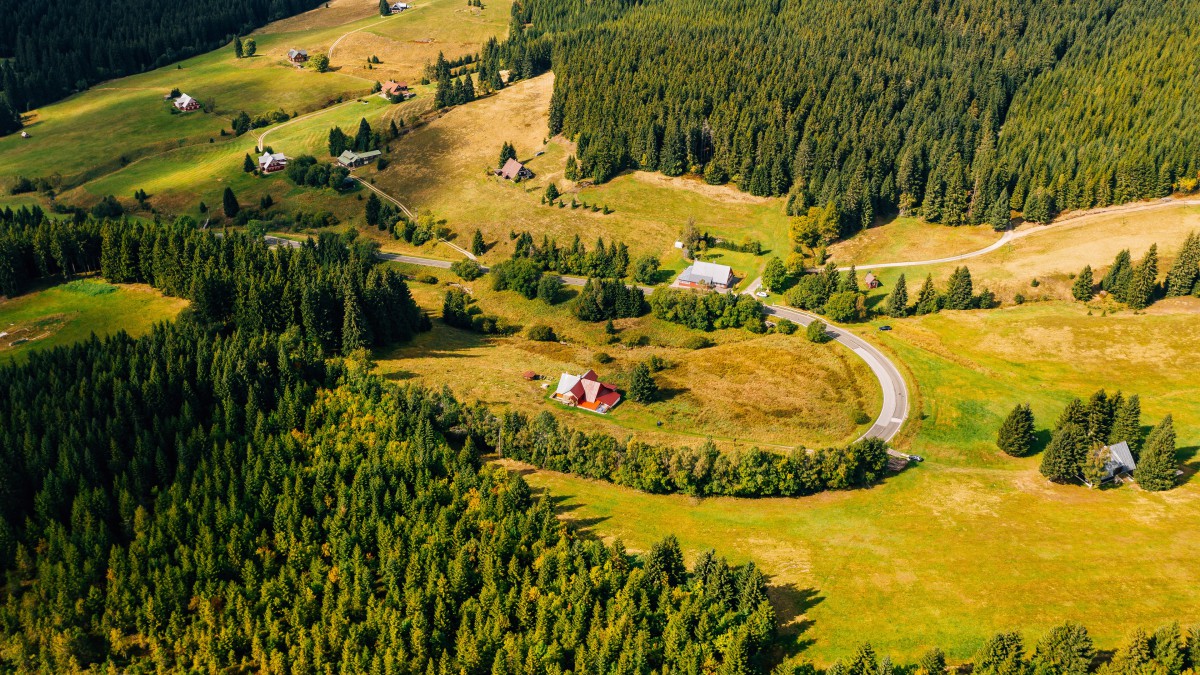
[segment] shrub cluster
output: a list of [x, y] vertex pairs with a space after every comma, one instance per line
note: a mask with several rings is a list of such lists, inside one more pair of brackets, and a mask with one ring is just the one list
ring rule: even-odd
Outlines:
[[763, 304], [750, 295], [740, 295], [732, 293], [701, 293], [665, 287], [655, 288], [648, 299], [652, 314], [659, 319], [684, 325], [690, 328], [707, 331], [715, 329], [744, 327], [752, 332], [763, 333], [766, 329], [762, 316]]

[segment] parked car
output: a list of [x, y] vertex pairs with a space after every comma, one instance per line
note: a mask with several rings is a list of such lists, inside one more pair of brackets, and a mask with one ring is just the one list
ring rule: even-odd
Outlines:
[[910, 461], [918, 462], [922, 462], [924, 461], [923, 457], [922, 457], [918, 455], [909, 455], [908, 457]]
[[756, 296], [762, 298], [768, 297], [769, 293], [765, 291], [759, 291], [755, 293]]
[[889, 325], [883, 325], [878, 328], [878, 330], [883, 331], [889, 331], [893, 328]]

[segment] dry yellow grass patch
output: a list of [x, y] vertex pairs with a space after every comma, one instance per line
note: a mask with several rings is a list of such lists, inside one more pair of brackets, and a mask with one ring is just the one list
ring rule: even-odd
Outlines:
[[287, 33], [323, 29], [378, 15], [378, 3], [370, 0], [332, 0], [308, 12], [271, 23], [259, 32], [266, 34]]
[[862, 269], [877, 263], [930, 260], [963, 254], [986, 247], [1002, 236], [987, 225], [952, 227], [923, 221], [913, 217], [899, 217], [889, 223], [865, 230], [847, 240], [836, 243], [828, 248], [832, 259], [843, 265], [855, 264]]

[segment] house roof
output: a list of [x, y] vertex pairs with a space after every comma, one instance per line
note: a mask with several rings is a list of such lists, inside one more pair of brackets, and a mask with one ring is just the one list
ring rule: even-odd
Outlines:
[[369, 151], [353, 153], [359, 158], [362, 159], [367, 159], [375, 157], [381, 155], [381, 151], [377, 150], [373, 150]]
[[351, 162], [357, 159], [358, 155], [350, 150], [345, 150], [339, 155], [338, 160], [341, 162]]
[[563, 395], [569, 393], [578, 384], [580, 377], [568, 374], [569, 373], [562, 373], [555, 394], [558, 395]]
[[1136, 470], [1136, 463], [1127, 442], [1123, 441], [1109, 446], [1109, 451], [1114, 462], [1119, 462], [1124, 470], [1131, 471]]
[[260, 165], [265, 165], [277, 160], [278, 161], [287, 161], [287, 157], [282, 153], [276, 153], [264, 152], [262, 156], [259, 157], [259, 161]]
[[868, 284], [872, 281], [876, 280], [876, 278], [874, 274], [870, 272], [869, 272], [865, 275], [864, 279]]
[[296, 56], [300, 56], [307, 57], [308, 55], [307, 51], [305, 50], [290, 49], [288, 53], [288, 58], [295, 58]]
[[176, 105], [184, 106], [189, 104], [195, 100], [191, 97], [185, 93], [179, 96], [175, 101]]
[[514, 158], [509, 158], [501, 169], [501, 175], [507, 179], [511, 179], [519, 175], [524, 166]]
[[382, 91], [389, 94], [395, 94], [403, 92], [408, 89], [407, 83], [402, 83], [389, 80], [382, 85]]
[[680, 275], [679, 280], [687, 282], [728, 285], [732, 274], [731, 267], [724, 265], [701, 261], [696, 261]]

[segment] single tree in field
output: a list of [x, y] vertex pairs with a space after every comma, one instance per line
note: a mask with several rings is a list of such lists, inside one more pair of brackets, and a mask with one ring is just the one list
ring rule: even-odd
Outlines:
[[307, 64], [309, 68], [321, 73], [327, 72], [329, 67], [329, 57], [325, 54], [316, 54], [310, 58]]
[[249, 38], [243, 42], [243, 50], [244, 56], [249, 57], [254, 56], [257, 48], [256, 42], [253, 38]]
[[915, 314], [920, 315], [935, 313], [940, 310], [940, 299], [934, 286], [931, 274], [927, 276], [922, 286], [919, 290], [914, 308]]
[[820, 320], [814, 320], [806, 327], [806, 337], [811, 342], [819, 344], [829, 341], [829, 335], [826, 329], [826, 324]]
[[247, 173], [251, 173], [255, 171], [256, 165], [254, 161], [248, 153], [245, 156], [243, 164], [243, 171]]
[[223, 196], [223, 212], [226, 217], [231, 218], [236, 216], [240, 210], [240, 206], [232, 189], [227, 186], [224, 191]]
[[381, 217], [382, 205], [381, 201], [373, 191], [368, 197], [365, 203], [365, 219], [368, 225], [375, 226], [379, 225]]
[[1086, 265], [1076, 278], [1072, 286], [1072, 295], [1077, 301], [1084, 302], [1091, 300], [1093, 296], [1093, 289], [1094, 283], [1093, 272], [1090, 265]]
[[235, 58], [242, 58], [244, 54], [243, 45], [241, 40], [239, 36], [235, 36], [233, 44], [234, 49], [235, 53]]
[[559, 198], [560, 194], [555, 184], [551, 182], [546, 188], [544, 197], [549, 204], [553, 205], [554, 201]]
[[655, 283], [655, 278], [658, 272], [660, 263], [657, 256], [647, 254], [639, 257], [634, 264], [633, 278], [638, 283], [650, 285]]
[[1081, 456], [1085, 450], [1086, 440], [1082, 429], [1077, 424], [1069, 423], [1056, 428], [1051, 440], [1044, 453], [1039, 471], [1048, 479], [1057, 483], [1065, 483], [1073, 481], [1080, 475]]
[[1135, 480], [1143, 489], [1151, 491], [1161, 491], [1173, 488], [1176, 483], [1176, 439], [1172, 417], [1169, 413], [1150, 433], [1141, 452], [1134, 475]]
[[1019, 457], [1027, 456], [1031, 453], [1035, 439], [1035, 424], [1034, 417], [1029, 404], [1017, 404], [1003, 422], [998, 432], [997, 444], [1000, 449], [1010, 456]]
[[472, 235], [471, 250], [472, 254], [477, 256], [482, 255], [486, 252], [486, 246], [483, 235], [479, 229], [476, 229]]
[[885, 311], [887, 315], [896, 318], [904, 317], [907, 313], [908, 309], [908, 298], [905, 275], [901, 274], [894, 285], [892, 291], [889, 295], [885, 304]]
[[645, 403], [651, 401], [657, 393], [657, 386], [651, 373], [648, 367], [645, 363], [639, 363], [634, 368], [631, 377], [629, 392], [629, 396], [634, 402]]
[[764, 270], [762, 277], [763, 286], [770, 292], [776, 292], [782, 289], [787, 277], [787, 270], [782, 261], [777, 257], [772, 257], [768, 262]]
[[1136, 393], [1115, 406], [1114, 420], [1110, 431], [1109, 440], [1110, 444], [1126, 442], [1135, 458], [1139, 456], [1142, 438], [1140, 400]]
[[379, 0], [379, 10], [380, 16], [390, 16], [392, 12], [391, 11], [391, 7], [387, 0]]
[[1043, 636], [1036, 646], [1031, 661], [1032, 670], [1038, 675], [1087, 675], [1091, 662], [1095, 655], [1094, 645], [1085, 627], [1078, 623], [1068, 622], [1054, 628]]
[[1126, 302], [1132, 309], [1143, 309], [1151, 304], [1157, 291], [1157, 244], [1152, 244], [1150, 248], [1134, 270], [1130, 284]]

